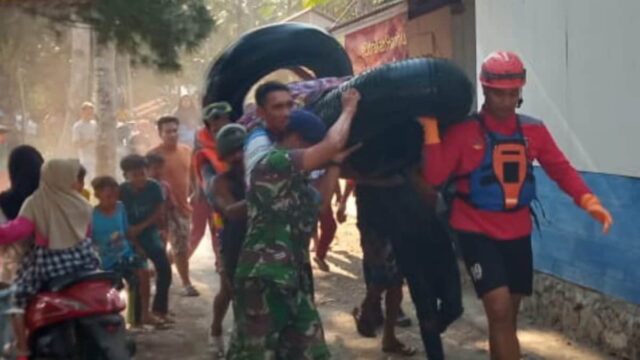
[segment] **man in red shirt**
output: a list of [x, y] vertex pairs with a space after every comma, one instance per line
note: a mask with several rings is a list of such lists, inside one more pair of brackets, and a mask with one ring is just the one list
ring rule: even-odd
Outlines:
[[440, 142], [437, 121], [432, 118], [421, 118], [425, 133], [425, 164], [423, 168], [425, 180], [432, 185], [440, 185], [453, 175], [457, 189], [450, 220], [451, 227], [456, 230], [464, 259], [478, 295], [482, 299], [489, 322], [489, 339], [492, 359], [505, 360], [520, 360], [520, 350], [516, 332], [518, 311], [521, 298], [532, 293], [533, 271], [531, 241], [532, 225], [530, 205], [535, 198], [535, 182], [532, 163], [536, 159], [548, 175], [582, 208], [603, 225], [605, 233], [612, 224], [612, 217], [589, 188], [558, 147], [545, 125], [539, 120], [515, 112], [522, 102], [522, 89], [526, 81], [526, 69], [516, 54], [509, 52], [494, 52], [483, 62], [480, 78], [486, 100], [480, 112], [469, 120], [452, 127]]

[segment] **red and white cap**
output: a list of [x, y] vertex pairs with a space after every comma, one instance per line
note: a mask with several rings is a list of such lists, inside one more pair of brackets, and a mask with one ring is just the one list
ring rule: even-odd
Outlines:
[[526, 70], [522, 61], [515, 53], [508, 51], [497, 51], [490, 54], [484, 61], [481, 68], [480, 79], [481, 84], [485, 87], [493, 88], [506, 89], [520, 88], [524, 86], [526, 82]]

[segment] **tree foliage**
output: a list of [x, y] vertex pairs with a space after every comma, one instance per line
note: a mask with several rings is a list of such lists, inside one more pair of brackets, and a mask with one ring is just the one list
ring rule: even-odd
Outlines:
[[209, 8], [205, 5], [205, 0], [94, 0], [71, 5], [64, 3], [58, 6], [51, 5], [47, 6], [39, 2], [24, 1], [23, 5], [29, 12], [46, 17], [59, 24], [81, 22], [88, 24], [94, 29], [99, 43], [114, 42], [120, 52], [129, 53], [134, 62], [150, 65], [164, 71], [175, 71], [180, 69], [180, 52], [192, 52], [208, 37], [214, 27], [214, 20]]
[[183, 54], [184, 71], [182, 77], [184, 82], [200, 86], [204, 81], [203, 77], [212, 61], [225, 49], [243, 34], [252, 29], [282, 20], [304, 9], [302, 5], [304, 0], [205, 0], [206, 6], [210, 9], [215, 21], [216, 26], [211, 35], [196, 52], [188, 54]]
[[5, 113], [12, 115], [20, 111], [23, 105], [33, 115], [40, 115], [54, 109], [59, 110], [64, 100], [64, 92], [60, 91], [66, 88], [66, 80], [68, 76], [68, 40], [65, 32], [50, 31], [50, 23], [44, 19], [31, 17], [15, 8], [1, 8], [0, 13], [0, 85], [0, 107]]
[[338, 23], [350, 20], [369, 13], [377, 8], [393, 3], [398, 3], [404, 0], [304, 0], [302, 5], [306, 8], [315, 8], [321, 12], [335, 19]]

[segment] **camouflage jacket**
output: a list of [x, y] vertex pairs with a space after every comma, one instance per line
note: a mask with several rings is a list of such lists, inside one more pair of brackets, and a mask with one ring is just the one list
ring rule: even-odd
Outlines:
[[246, 198], [248, 210], [248, 231], [241, 251], [235, 279], [256, 277], [269, 280], [284, 286], [298, 288], [304, 275], [303, 268], [309, 261], [309, 241], [318, 219], [320, 199], [319, 193], [309, 183], [308, 174], [301, 170], [301, 155], [300, 151], [274, 148], [261, 159], [253, 170]]

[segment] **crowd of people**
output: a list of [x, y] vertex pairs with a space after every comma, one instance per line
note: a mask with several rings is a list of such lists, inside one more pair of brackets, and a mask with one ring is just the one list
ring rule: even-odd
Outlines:
[[[516, 331], [520, 300], [532, 292], [531, 205], [535, 198], [534, 159], [584, 209], [608, 230], [613, 219], [557, 147], [542, 121], [517, 113], [526, 79], [524, 65], [514, 53], [496, 52], [483, 63], [480, 77], [486, 101], [478, 114], [448, 130], [441, 140], [437, 119], [420, 118], [425, 133], [423, 164], [382, 176], [362, 176], [344, 162], [362, 145], [346, 146], [361, 95], [355, 88], [343, 91], [341, 115], [330, 128], [315, 114], [296, 107], [287, 85], [269, 81], [256, 88], [255, 99], [259, 121], [252, 129], [231, 122], [232, 107], [226, 102], [211, 103], [201, 111], [202, 129], [188, 135], [183, 125], [195, 116], [185, 98], [180, 112], [155, 121], [161, 143], [144, 154], [131, 152], [119, 162], [124, 182], [110, 176], [95, 176], [95, 124], [92, 104], [83, 104], [81, 121], [74, 126], [72, 142], [82, 149], [80, 159], [44, 159], [34, 147], [22, 146], [13, 150], [7, 165], [11, 187], [0, 195], [0, 242], [3, 246], [3, 281], [12, 279], [16, 286], [12, 312], [18, 359], [29, 357], [23, 316], [26, 304], [48, 280], [60, 275], [99, 268], [119, 273], [128, 285], [128, 321], [133, 327], [150, 326], [161, 330], [175, 324], [169, 297], [173, 263], [181, 281], [183, 297], [200, 296], [190, 279], [189, 261], [206, 231], [210, 231], [221, 286], [213, 302], [210, 338], [214, 357], [220, 359], [329, 359], [331, 355], [325, 340], [322, 320], [315, 303], [312, 261], [323, 271], [330, 271], [326, 256], [337, 226], [330, 202], [338, 193], [337, 222], [344, 223], [348, 198], [355, 193], [366, 297], [354, 311], [355, 327], [362, 336], [375, 337], [382, 326], [382, 351], [409, 357], [418, 352], [396, 337], [395, 326], [411, 326], [401, 307], [404, 283], [408, 286], [428, 360], [445, 359], [441, 336], [463, 312], [456, 249], [461, 253], [488, 318], [491, 359], [512, 360], [521, 358]], [[455, 190], [448, 226], [442, 217], [441, 184], [452, 178]], [[222, 322], [231, 304], [235, 318], [231, 343], [225, 345]], [[320, 221], [320, 231], [313, 259], [309, 249]], [[84, 180], [90, 175], [94, 198], [88, 199]], [[342, 193], [337, 182], [340, 176], [350, 179]], [[193, 148], [185, 144], [185, 138], [193, 139]], [[153, 301], [151, 282], [155, 278]]]

